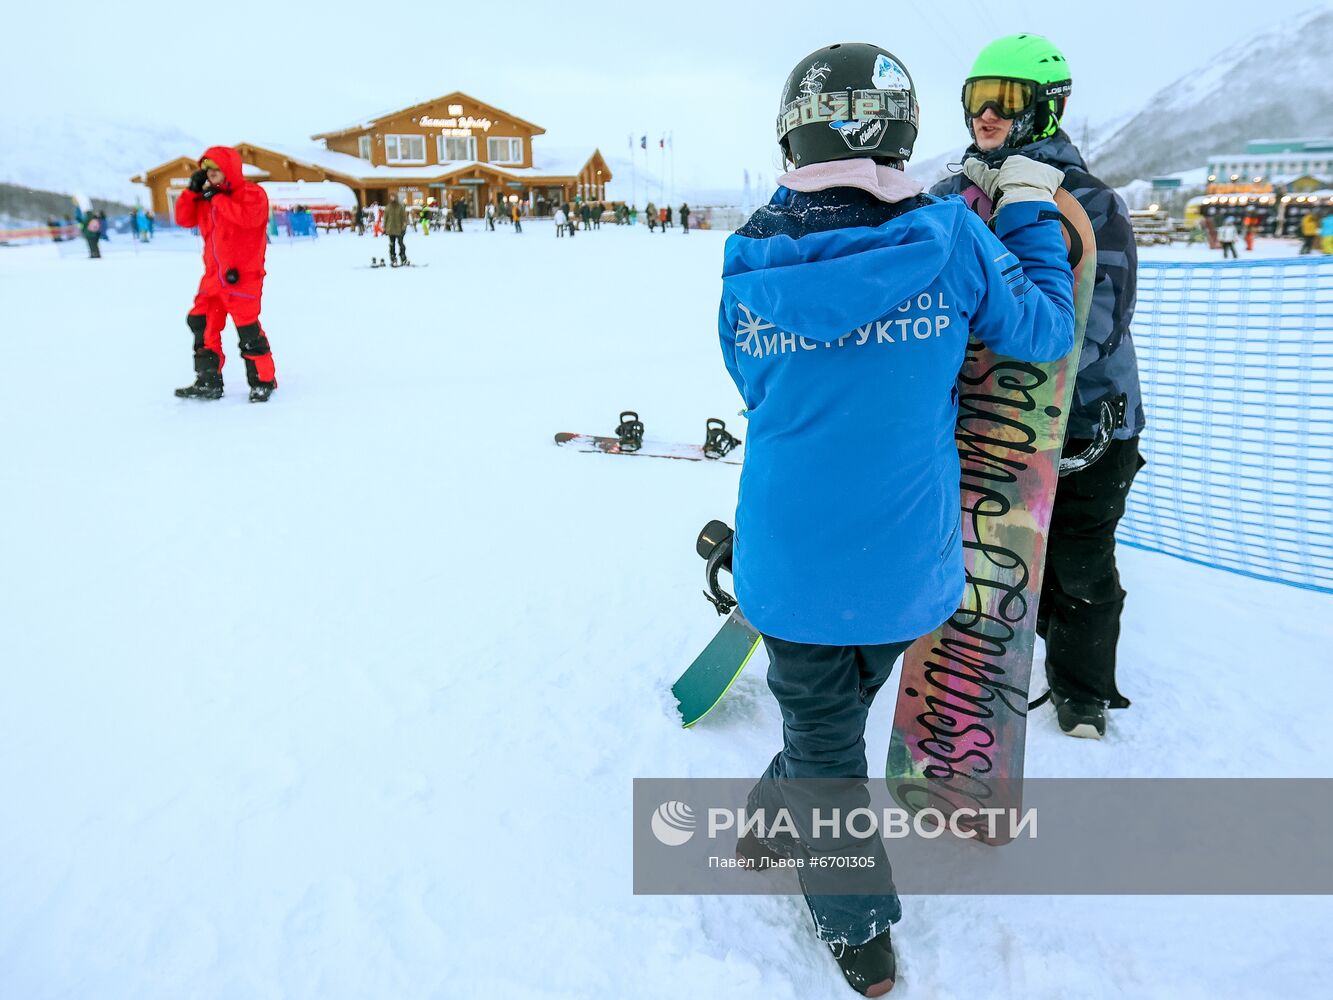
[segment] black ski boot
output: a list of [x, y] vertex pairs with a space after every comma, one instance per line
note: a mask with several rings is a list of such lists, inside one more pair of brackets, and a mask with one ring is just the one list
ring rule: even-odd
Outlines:
[[259, 382], [250, 387], [249, 400], [252, 403], [260, 403], [268, 401], [268, 400], [277, 386], [276, 380], [269, 382]]
[[1101, 739], [1105, 734], [1106, 725], [1105, 708], [1101, 701], [1066, 698], [1053, 688], [1050, 692], [1052, 702], [1056, 710], [1058, 724], [1062, 732], [1070, 736], [1078, 738]]
[[880, 997], [889, 993], [894, 986], [896, 974], [896, 961], [891, 942], [890, 929], [884, 932], [862, 945], [832, 944], [828, 945], [848, 984], [859, 993], [868, 997]]
[[623, 411], [620, 415], [620, 423], [616, 430], [621, 452], [636, 452], [642, 447], [644, 426], [637, 413], [633, 411]]
[[197, 376], [196, 380], [192, 385], [175, 389], [175, 396], [180, 398], [203, 400], [218, 400], [225, 394], [221, 374], [201, 372]]

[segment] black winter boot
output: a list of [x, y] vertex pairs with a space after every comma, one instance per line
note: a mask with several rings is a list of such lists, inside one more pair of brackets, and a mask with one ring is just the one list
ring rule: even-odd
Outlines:
[[259, 382], [250, 387], [249, 396], [250, 403], [260, 403], [268, 401], [268, 400], [277, 386], [276, 380], [268, 382]]
[[859, 993], [868, 997], [881, 997], [890, 992], [894, 986], [896, 974], [896, 961], [891, 942], [890, 929], [884, 932], [862, 945], [830, 944], [829, 947], [848, 984]]
[[1078, 738], [1101, 739], [1105, 734], [1106, 726], [1105, 707], [1100, 701], [1066, 698], [1052, 687], [1051, 698], [1057, 714], [1057, 720], [1061, 731], [1067, 735]]
[[221, 398], [224, 393], [223, 381], [220, 373], [201, 372], [197, 376], [196, 380], [192, 385], [175, 389], [175, 395], [180, 398], [203, 400], [216, 400]]

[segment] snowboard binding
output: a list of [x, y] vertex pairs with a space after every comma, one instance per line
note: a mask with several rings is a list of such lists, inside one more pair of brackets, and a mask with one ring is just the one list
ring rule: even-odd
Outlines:
[[386, 266], [384, 259], [372, 256], [370, 267], [373, 268], [380, 268]]
[[726, 430], [724, 421], [717, 418], [707, 418], [706, 423], [706, 437], [702, 448], [705, 459], [718, 459], [726, 455], [741, 444], [741, 440], [737, 438]]
[[1058, 476], [1063, 477], [1071, 473], [1082, 471], [1096, 463], [1107, 451], [1113, 438], [1114, 431], [1124, 425], [1127, 407], [1127, 399], [1124, 393], [1110, 399], [1104, 399], [1100, 402], [1099, 421], [1092, 443], [1083, 451], [1075, 455], [1060, 457]]
[[720, 616], [727, 616], [737, 605], [736, 598], [721, 588], [718, 575], [724, 569], [732, 573], [732, 559], [734, 531], [720, 520], [710, 520], [701, 531], [696, 542], [696, 552], [706, 560], [706, 572], [707, 588], [704, 593], [705, 598], [712, 603]]
[[621, 452], [636, 452], [642, 447], [643, 441], [644, 426], [637, 413], [633, 411], [623, 411], [620, 415], [620, 422], [616, 429], [616, 433]]

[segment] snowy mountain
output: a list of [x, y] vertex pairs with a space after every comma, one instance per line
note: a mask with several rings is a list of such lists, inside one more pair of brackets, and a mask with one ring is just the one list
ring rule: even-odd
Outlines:
[[1105, 139], [1084, 150], [1094, 171], [1111, 185], [1202, 166], [1209, 155], [1243, 151], [1246, 142], [1260, 136], [1295, 136], [1327, 133], [1333, 101], [1333, 74], [1328, 73], [1328, 52], [1333, 49], [1333, 8], [1324, 5], [1267, 32], [1236, 43], [1158, 92], [1141, 110], [1127, 118], [1119, 128], [1099, 130]]
[[178, 128], [74, 115], [29, 120], [13, 109], [6, 109], [0, 122], [0, 129], [15, 140], [0, 145], [0, 181], [38, 189], [133, 203], [146, 200], [147, 188], [130, 183], [131, 177], [177, 156], [201, 153], [207, 144]]

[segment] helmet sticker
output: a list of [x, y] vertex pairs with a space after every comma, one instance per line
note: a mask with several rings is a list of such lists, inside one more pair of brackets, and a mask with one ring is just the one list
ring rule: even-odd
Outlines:
[[864, 150], [873, 149], [877, 144], [884, 130], [884, 119], [872, 119], [867, 121], [852, 120], [848, 121], [834, 121], [829, 126], [837, 130], [850, 150]]
[[881, 53], [876, 58], [872, 73], [873, 86], [877, 89], [900, 90], [911, 90], [911, 82], [904, 69], [888, 55]]
[[799, 87], [800, 96], [808, 97], [821, 94], [825, 80], [831, 73], [831, 68], [828, 64], [813, 63], [806, 70]]

